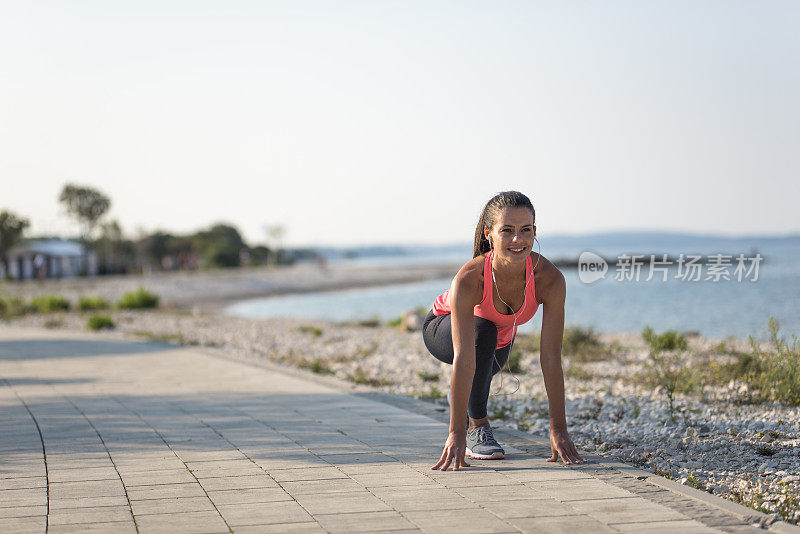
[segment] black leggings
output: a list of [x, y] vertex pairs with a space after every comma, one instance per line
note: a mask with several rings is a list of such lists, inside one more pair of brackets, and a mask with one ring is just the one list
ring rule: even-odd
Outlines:
[[[497, 340], [497, 328], [494, 323], [486, 319], [474, 316], [476, 359], [476, 366], [468, 406], [468, 415], [474, 419], [480, 419], [487, 416], [487, 404], [493, 375], [499, 372], [508, 359], [510, 349], [509, 345], [496, 350]], [[454, 351], [452, 337], [451, 314], [435, 316], [431, 310], [426, 317], [422, 329], [424, 343], [432, 355], [444, 363], [452, 364], [454, 359]]]

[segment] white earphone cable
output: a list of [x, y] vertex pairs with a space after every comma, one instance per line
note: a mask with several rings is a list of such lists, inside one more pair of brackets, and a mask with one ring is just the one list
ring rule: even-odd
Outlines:
[[[535, 268], [538, 264], [541, 256], [541, 245], [534, 235], [534, 241], [539, 243], [539, 251], [536, 264], [533, 267], [524, 285], [523, 292], [523, 303], [518, 312], [514, 312], [514, 309], [503, 300], [500, 294], [497, 284], [493, 267], [490, 261], [490, 266], [492, 273], [492, 279], [499, 298], [512, 312], [514, 319], [512, 328], [513, 330], [513, 336], [509, 348], [508, 357], [506, 360], [506, 368], [516, 382], [516, 389], [510, 393], [503, 393], [503, 378], [502, 367], [497, 359], [496, 353], [493, 355], [495, 363], [500, 367], [500, 385], [497, 393], [491, 393], [492, 397], [501, 395], [508, 396], [512, 395], [520, 389], [521, 385], [520, 381], [511, 370], [509, 362], [517, 332], [516, 329], [517, 313], [521, 313], [525, 310], [527, 295], [527, 286], [534, 273]], [[491, 248], [491, 241], [489, 239]]]

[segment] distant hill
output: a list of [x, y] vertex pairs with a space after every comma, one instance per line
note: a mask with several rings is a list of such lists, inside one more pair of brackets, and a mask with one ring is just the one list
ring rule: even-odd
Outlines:
[[[742, 252], [756, 251], [769, 246], [800, 246], [800, 234], [780, 235], [750, 235], [734, 237], [710, 234], [699, 234], [657, 231], [621, 231], [578, 234], [555, 234], [542, 237], [546, 244], [543, 252], [547, 257], [548, 251], [572, 251], [596, 249], [654, 253], [679, 250], [688, 253], [701, 251], [708, 252], [731, 250]], [[329, 259], [394, 257], [401, 256], [424, 256], [429, 255], [461, 257], [471, 254], [472, 242], [437, 245], [372, 245], [360, 247], [323, 247], [315, 249]]]

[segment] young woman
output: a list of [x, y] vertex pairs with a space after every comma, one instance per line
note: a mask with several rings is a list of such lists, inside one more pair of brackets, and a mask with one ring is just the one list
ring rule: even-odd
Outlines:
[[422, 325], [425, 345], [434, 357], [453, 366], [450, 384], [450, 420], [449, 435], [439, 460], [431, 469], [447, 470], [452, 462], [454, 471], [467, 465], [465, 456], [481, 459], [502, 459], [506, 454], [494, 438], [487, 417], [487, 404], [492, 378], [507, 361], [518, 326], [532, 319], [540, 304], [544, 305], [540, 346], [540, 360], [549, 401], [551, 462], [561, 459], [565, 464], [583, 462], [568, 434], [565, 415], [564, 386], [561, 359], [566, 289], [563, 275], [551, 262], [533, 251], [535, 236], [535, 211], [528, 197], [516, 191], [501, 192], [487, 202], [476, 227], [473, 258], [458, 271], [449, 290], [438, 297]]

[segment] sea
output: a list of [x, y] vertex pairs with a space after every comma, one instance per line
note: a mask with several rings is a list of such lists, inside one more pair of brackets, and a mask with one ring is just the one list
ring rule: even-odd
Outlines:
[[[577, 260], [581, 255], [610, 260], [602, 277], [599, 270], [590, 271], [588, 261], [582, 266], [561, 268], [567, 283], [565, 324], [592, 328], [599, 332], [639, 332], [647, 325], [656, 331], [675, 330], [715, 338], [768, 339], [768, 318], [773, 317], [780, 325], [779, 334], [791, 341], [791, 334], [800, 335], [800, 235], [736, 237], [656, 232], [619, 232], [540, 238], [534, 250], [551, 260]], [[389, 320], [418, 307], [430, 308], [435, 297], [450, 287], [451, 277], [420, 282], [356, 289], [280, 296], [242, 301], [227, 307], [225, 313], [252, 318], [289, 317], [338, 321]], [[319, 250], [332, 263], [369, 266], [392, 265], [456, 264], [471, 260], [471, 243], [417, 247], [393, 246]], [[541, 328], [542, 306], [533, 319], [519, 328], [519, 332], [538, 332]], [[649, 263], [652, 254], [660, 264]], [[603, 267], [596, 259], [596, 269]]]

